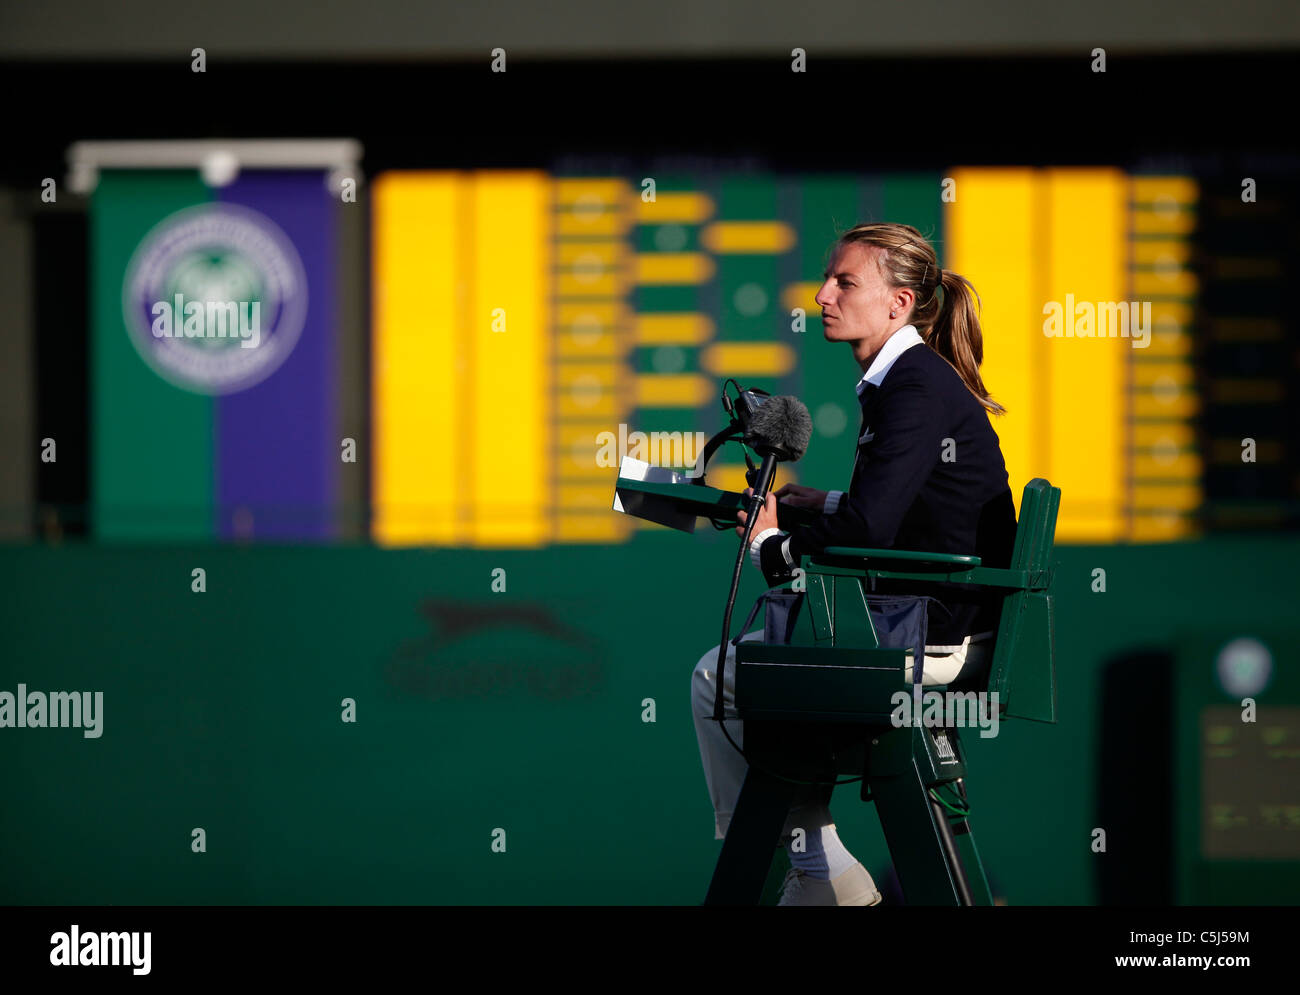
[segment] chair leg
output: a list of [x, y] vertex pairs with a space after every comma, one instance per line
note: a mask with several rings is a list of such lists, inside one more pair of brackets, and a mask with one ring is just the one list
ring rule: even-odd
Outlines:
[[928, 788], [933, 776], [915, 735], [925, 735], [921, 730], [903, 729], [879, 729], [868, 763], [869, 786], [907, 903], [918, 905], [992, 905], [991, 895], [967, 819], [950, 817], [948, 810], [930, 796]]
[[873, 778], [871, 787], [883, 830], [907, 904], [956, 906], [960, 902], [937, 826], [931, 802], [919, 777], [902, 775], [881, 779]]
[[[876, 730], [868, 762], [869, 786], [906, 902], [911, 905], [961, 905], [961, 897], [945, 843], [946, 817], [935, 812], [935, 804], [926, 790], [926, 773], [921, 770], [913, 750], [913, 729], [905, 727]], [[949, 831], [946, 842], [951, 843], [952, 837]]]
[[798, 789], [796, 784], [767, 775], [751, 766], [748, 770], [719, 856], [704, 905], [758, 905], [783, 827]]

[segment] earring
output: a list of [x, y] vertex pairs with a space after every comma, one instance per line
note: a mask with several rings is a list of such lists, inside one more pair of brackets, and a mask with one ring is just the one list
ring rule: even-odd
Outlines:
[[889, 316], [891, 317], [889, 318], [895, 318], [896, 316], [895, 312], [891, 311]]

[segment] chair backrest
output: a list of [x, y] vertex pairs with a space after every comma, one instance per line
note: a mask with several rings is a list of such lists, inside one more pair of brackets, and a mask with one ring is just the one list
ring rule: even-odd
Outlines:
[[1034, 478], [1024, 487], [1010, 569], [1028, 572], [1029, 588], [1011, 592], [1004, 599], [988, 675], [987, 692], [997, 694], [1002, 715], [1052, 723], [1056, 722], [1056, 686], [1054, 656], [1054, 619], [1051, 587], [1054, 538], [1061, 491], [1042, 478]]
[[1054, 546], [1054, 536], [1061, 491], [1042, 478], [1035, 478], [1024, 486], [1011, 565], [1012, 569], [1039, 571], [1050, 569], [1050, 559]]

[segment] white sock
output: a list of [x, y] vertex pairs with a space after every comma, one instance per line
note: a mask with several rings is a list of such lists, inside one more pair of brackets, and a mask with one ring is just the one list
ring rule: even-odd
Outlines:
[[808, 876], [824, 880], [833, 879], [853, 866], [857, 861], [839, 839], [835, 826], [831, 823], [811, 830], [805, 835], [803, 852], [795, 852], [793, 838], [786, 843], [786, 849], [793, 867], [803, 870]]

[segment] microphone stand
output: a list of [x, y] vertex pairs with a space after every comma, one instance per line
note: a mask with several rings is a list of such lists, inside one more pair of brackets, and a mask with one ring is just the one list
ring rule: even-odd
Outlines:
[[767, 495], [774, 477], [778, 459], [774, 451], [768, 450], [764, 455], [752, 495], [744, 532], [734, 568], [722, 629], [722, 634], [718, 657], [718, 666], [713, 719], [721, 723], [724, 719], [724, 707], [723, 694], [726, 660], [726, 652], [732, 615], [743, 569], [759, 510], [764, 507]]

